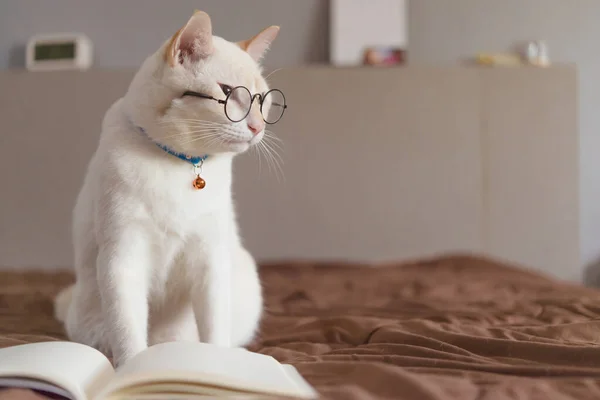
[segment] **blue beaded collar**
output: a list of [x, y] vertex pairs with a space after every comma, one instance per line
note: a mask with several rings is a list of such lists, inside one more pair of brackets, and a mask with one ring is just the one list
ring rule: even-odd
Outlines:
[[166, 146], [156, 142], [148, 135], [144, 128], [135, 124], [131, 119], [129, 119], [131, 124], [135, 127], [136, 130], [157, 146], [167, 153], [178, 158], [183, 161], [191, 163], [193, 166], [194, 173], [196, 177], [192, 182], [192, 187], [197, 190], [205, 189], [206, 184], [205, 180], [200, 176], [202, 169], [203, 162], [208, 158], [208, 155], [197, 157], [190, 156], [173, 150]]

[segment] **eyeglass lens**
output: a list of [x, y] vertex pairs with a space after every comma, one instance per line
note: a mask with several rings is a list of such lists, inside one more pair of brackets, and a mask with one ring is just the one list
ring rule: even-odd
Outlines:
[[249, 113], [252, 100], [251, 94], [247, 88], [243, 87], [235, 87], [229, 95], [225, 104], [225, 111], [228, 118], [234, 122], [238, 122], [244, 119]]
[[[263, 103], [261, 107], [261, 111], [265, 122], [269, 124], [273, 124], [279, 121], [283, 115], [285, 108], [285, 98], [282, 92], [277, 89], [273, 89], [266, 94], [264, 98]], [[265, 116], [265, 106], [269, 106], [268, 112]]]

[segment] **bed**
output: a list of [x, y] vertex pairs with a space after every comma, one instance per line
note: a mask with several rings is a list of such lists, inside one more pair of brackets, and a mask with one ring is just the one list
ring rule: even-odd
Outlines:
[[[250, 348], [296, 366], [301, 374], [327, 399], [415, 399], [430, 400], [511, 399], [600, 399], [600, 291], [554, 280], [534, 272], [495, 260], [469, 255], [445, 255], [401, 264], [372, 265], [326, 262], [316, 263], [302, 262], [272, 263], [261, 267], [267, 307], [260, 335]], [[64, 338], [63, 327], [53, 319], [51, 298], [73, 279], [69, 272], [1, 272], [0, 277], [0, 347], [29, 342]], [[37, 395], [24, 391], [0, 392], [0, 399], [34, 399]]]

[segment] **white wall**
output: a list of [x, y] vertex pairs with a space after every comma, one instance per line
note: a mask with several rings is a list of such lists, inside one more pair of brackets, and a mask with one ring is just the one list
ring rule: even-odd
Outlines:
[[441, 0], [410, 0], [409, 5], [409, 48], [408, 57], [411, 64], [439, 64], [454, 63], [479, 51], [505, 51], [518, 41], [534, 39], [542, 39], [547, 41], [552, 59], [558, 62], [575, 62], [579, 67], [580, 147], [581, 250], [583, 263], [587, 264], [600, 257], [600, 49], [597, 42], [600, 37], [600, 1], [596, 0]]
[[79, 31], [88, 35], [95, 44], [96, 68], [136, 67], [165, 40], [181, 27], [196, 9], [202, 9], [212, 16], [215, 33], [230, 40], [245, 39], [255, 34], [261, 29], [269, 25], [280, 25], [282, 29], [280, 36], [266, 60], [267, 67], [276, 67], [326, 61], [328, 56], [328, 38], [329, 6], [326, 0], [161, 0], [0, 0], [0, 69], [11, 67], [22, 67], [24, 63], [24, 46], [32, 35], [38, 33]]

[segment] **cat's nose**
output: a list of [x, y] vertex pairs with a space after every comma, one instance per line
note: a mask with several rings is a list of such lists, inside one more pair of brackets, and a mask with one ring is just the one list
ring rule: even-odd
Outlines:
[[263, 127], [263, 125], [261, 124], [254, 124], [248, 123], [248, 129], [253, 133], [251, 134], [256, 135], [262, 131]]

